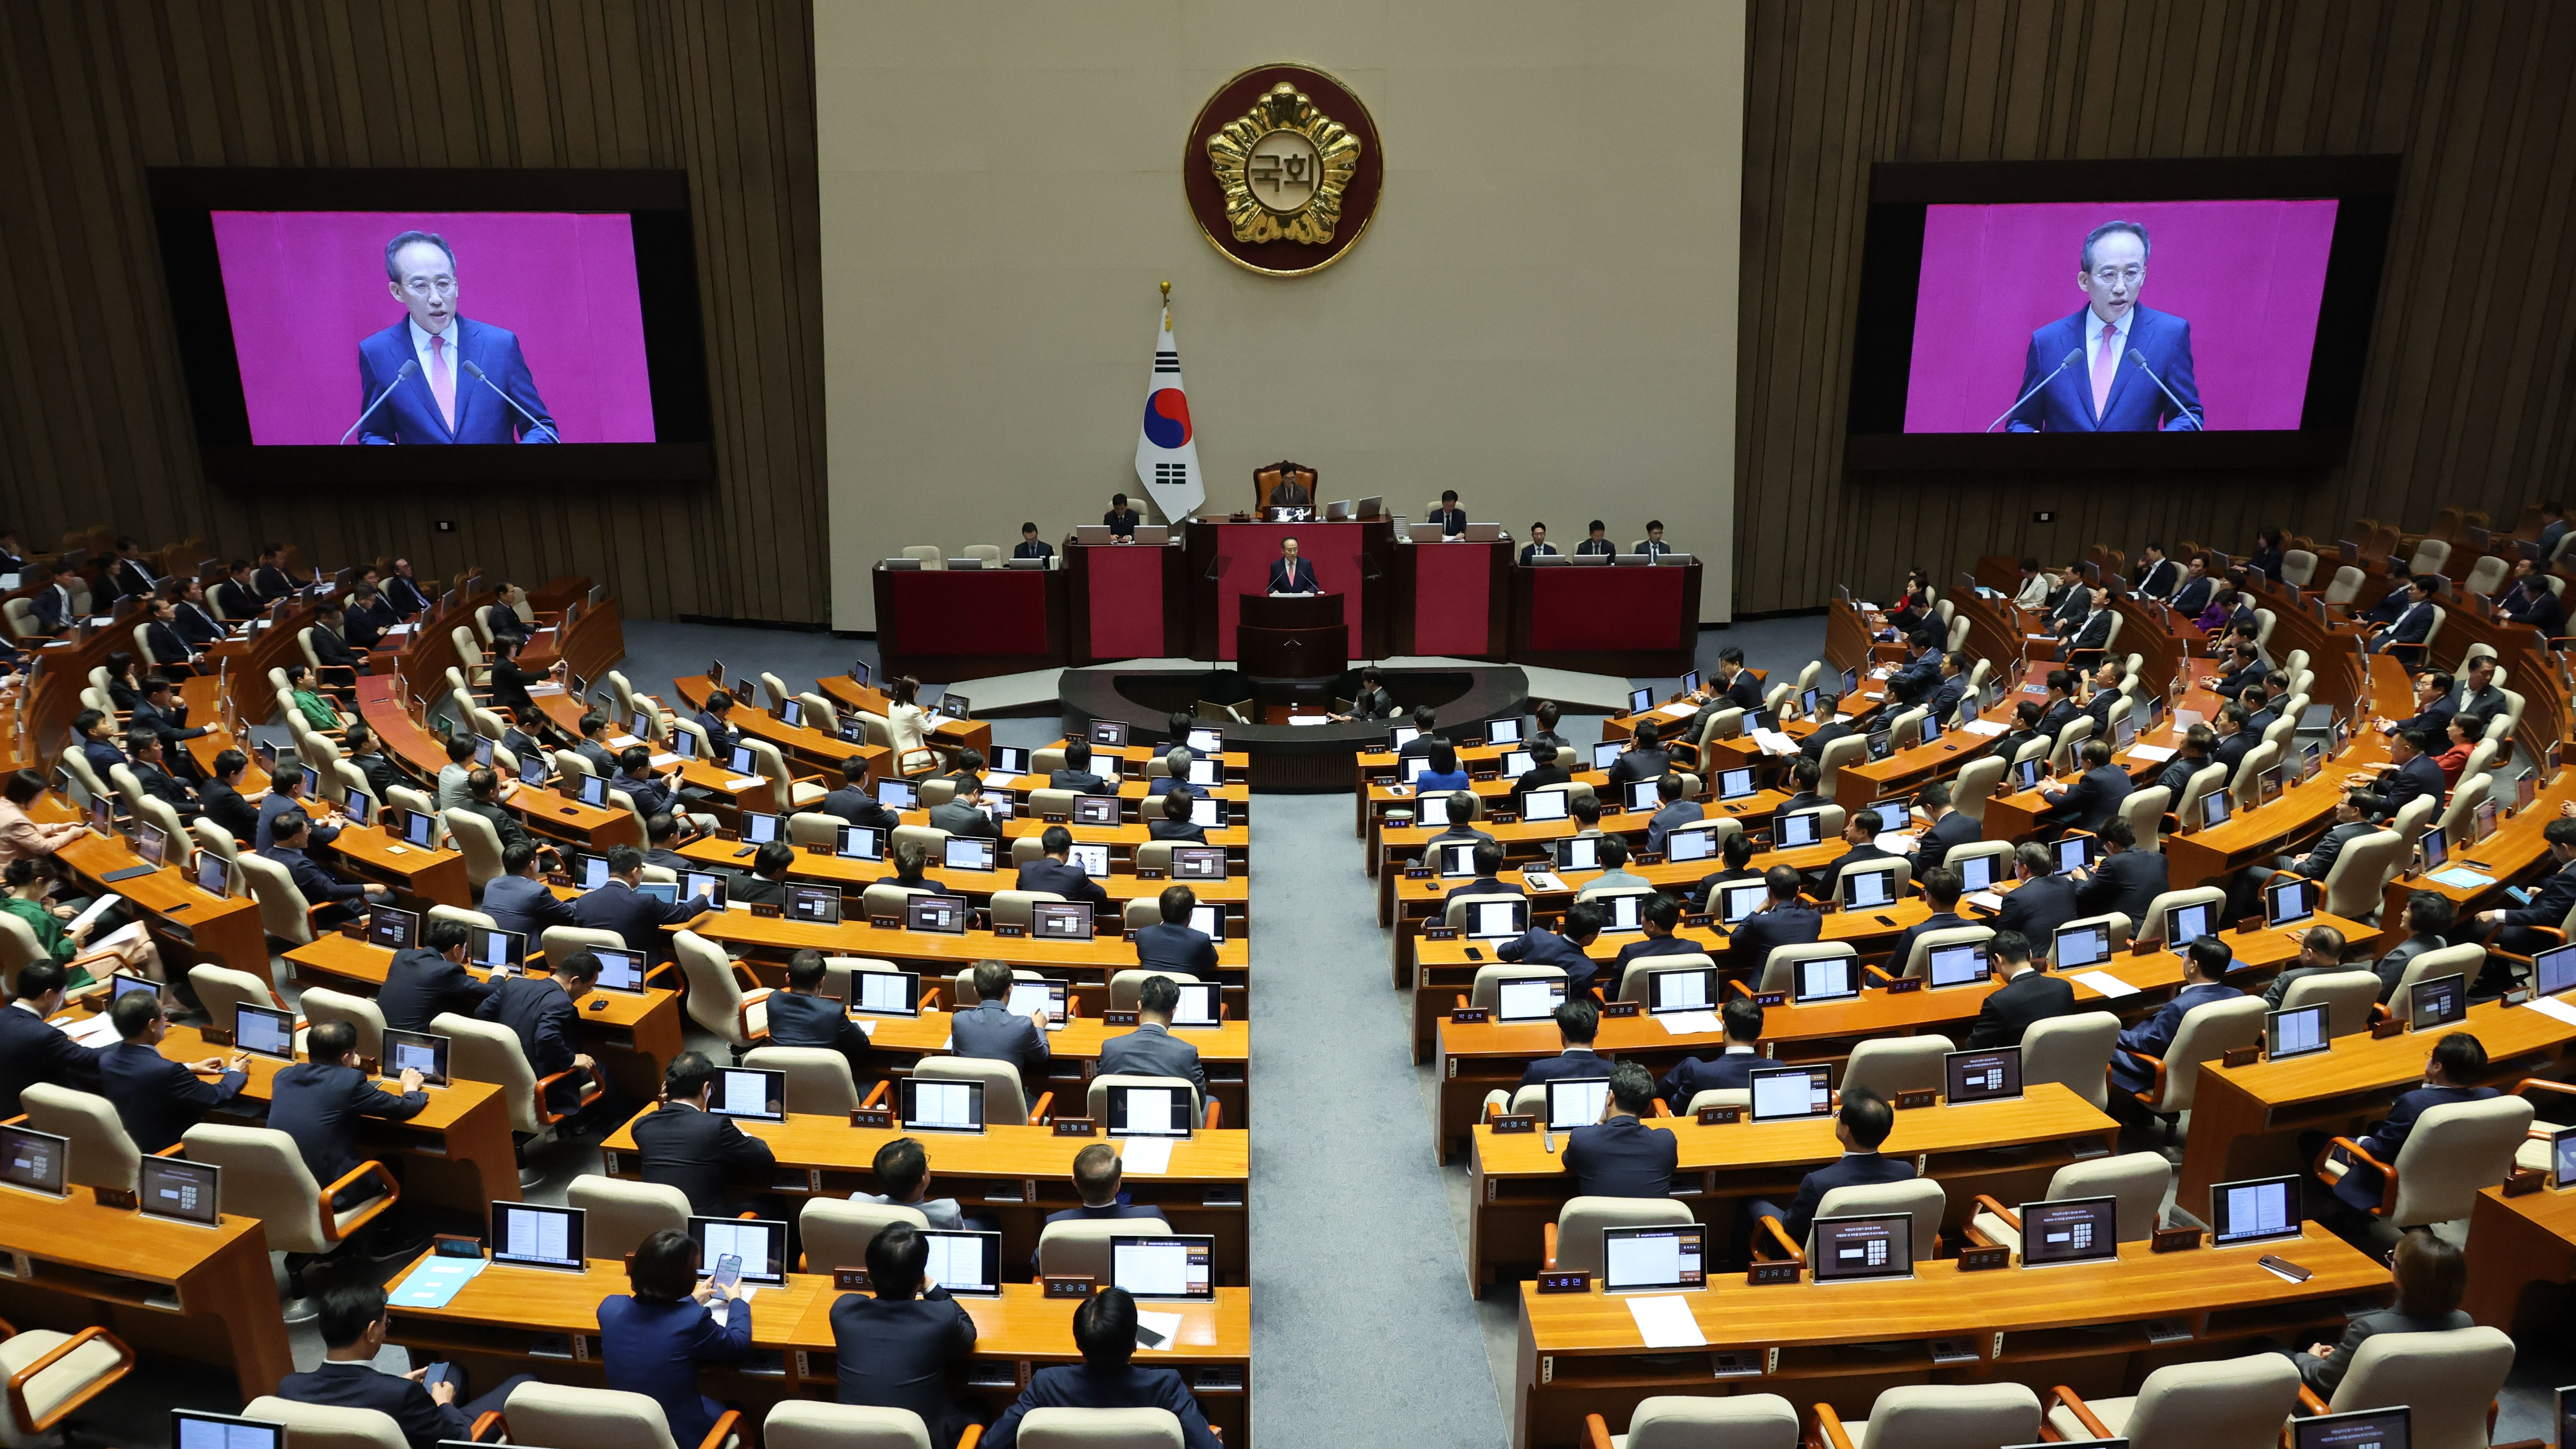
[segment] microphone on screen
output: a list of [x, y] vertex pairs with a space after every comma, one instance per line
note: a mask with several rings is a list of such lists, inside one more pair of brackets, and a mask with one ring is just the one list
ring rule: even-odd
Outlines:
[[506, 392], [491, 381], [480, 366], [469, 359], [460, 359], [461, 368], [471, 377], [492, 390], [529, 422], [533, 428], [544, 433], [551, 442], [561, 442], [560, 436], [552, 426], [539, 421]]
[[343, 436], [340, 443], [345, 445], [396, 387], [418, 374], [420, 367], [419, 361], [415, 358], [405, 362], [396, 376], [362, 413], [359, 418]]
[[2078, 364], [2082, 359], [2083, 351], [2080, 347], [2070, 350], [2057, 366], [2030, 388], [2009, 408], [1982, 431], [1988, 433], [2011, 417], [2028, 400], [2068, 367]]
[[2131, 348], [2126, 355], [2129, 362], [2150, 378], [2173, 404], [2179, 413], [2191, 421], [2191, 430], [2203, 430], [2201, 419], [2197, 412], [2186, 406], [2151, 368], [2140, 349]]

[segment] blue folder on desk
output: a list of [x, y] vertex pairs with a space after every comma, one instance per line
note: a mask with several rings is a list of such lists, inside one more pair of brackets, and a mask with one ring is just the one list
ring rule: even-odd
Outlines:
[[489, 1264], [486, 1258], [431, 1257], [408, 1275], [388, 1296], [388, 1306], [433, 1309], [445, 1307], [467, 1282], [479, 1274]]

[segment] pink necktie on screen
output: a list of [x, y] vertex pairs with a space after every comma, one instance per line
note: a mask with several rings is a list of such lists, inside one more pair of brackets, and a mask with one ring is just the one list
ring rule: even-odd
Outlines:
[[[454, 388], [453, 375], [444, 357], [444, 334], [438, 334], [431, 337], [430, 385], [449, 431], [453, 434], [455, 423]], [[2103, 385], [2097, 378], [2097, 399]]]
[[2116, 324], [2104, 323], [2092, 370], [2093, 398], [2097, 423], [2104, 409], [2119, 359]]

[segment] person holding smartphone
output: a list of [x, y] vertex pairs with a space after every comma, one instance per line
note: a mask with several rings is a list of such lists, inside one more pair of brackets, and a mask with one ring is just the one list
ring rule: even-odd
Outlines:
[[602, 1360], [608, 1387], [650, 1396], [661, 1405], [676, 1443], [702, 1443], [724, 1411], [723, 1406], [697, 1391], [697, 1369], [701, 1363], [738, 1363], [748, 1356], [751, 1344], [751, 1305], [722, 1277], [696, 1282], [696, 1245], [685, 1231], [666, 1229], [649, 1236], [636, 1250], [629, 1273], [631, 1293], [604, 1297], [597, 1309]]

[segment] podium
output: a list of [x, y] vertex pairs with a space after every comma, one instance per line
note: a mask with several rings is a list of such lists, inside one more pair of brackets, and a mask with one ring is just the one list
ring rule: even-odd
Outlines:
[[1240, 672], [1258, 681], [1299, 682], [1333, 679], [1345, 671], [1349, 660], [1349, 629], [1344, 619], [1344, 595], [1337, 593], [1280, 597], [1247, 593], [1238, 596], [1237, 661]]

